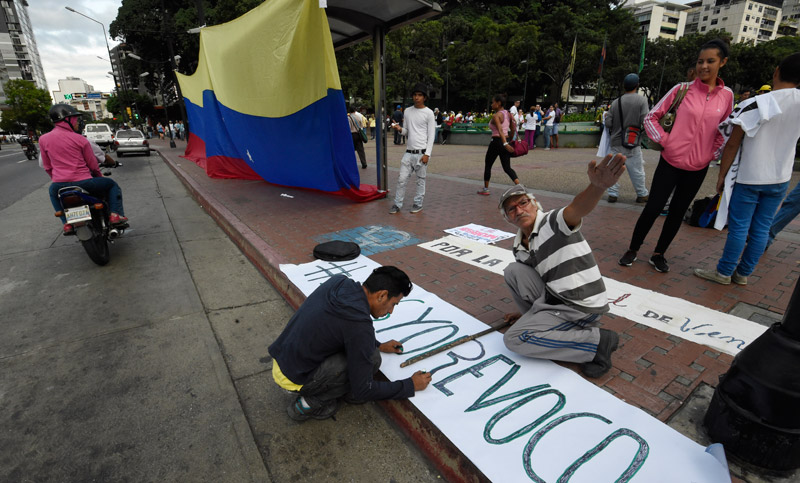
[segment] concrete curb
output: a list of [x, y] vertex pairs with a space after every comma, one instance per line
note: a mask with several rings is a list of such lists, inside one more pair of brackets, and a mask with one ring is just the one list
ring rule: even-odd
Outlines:
[[[159, 155], [186, 187], [192, 196], [223, 230], [235, 244], [296, 311], [305, 299], [305, 295], [280, 271], [279, 264], [288, 262], [244, 223], [187, 174], [178, 163], [156, 150]], [[481, 471], [408, 400], [377, 401], [380, 406], [397, 426], [409, 437], [446, 478], [449, 482], [470, 483], [490, 481]]]

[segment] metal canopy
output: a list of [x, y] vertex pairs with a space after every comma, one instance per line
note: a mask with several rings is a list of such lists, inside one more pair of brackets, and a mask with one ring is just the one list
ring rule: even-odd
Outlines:
[[377, 185], [380, 190], [387, 191], [387, 138], [383, 122], [386, 118], [385, 69], [385, 34], [405, 25], [441, 14], [442, 8], [438, 3], [425, 0], [327, 0], [326, 11], [335, 51], [369, 39], [373, 39], [374, 107], [376, 123], [377, 175]]
[[408, 24], [413, 23], [440, 14], [442, 10], [438, 3], [422, 0], [327, 0], [327, 6], [326, 10], [335, 50], [338, 50], [373, 37], [376, 28], [381, 27], [386, 33]]

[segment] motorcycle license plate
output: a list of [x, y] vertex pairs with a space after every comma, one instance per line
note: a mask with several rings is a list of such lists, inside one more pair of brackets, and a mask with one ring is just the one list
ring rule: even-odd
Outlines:
[[90, 209], [88, 205], [67, 209], [65, 211], [65, 216], [68, 223], [76, 223], [91, 220], [91, 216]]

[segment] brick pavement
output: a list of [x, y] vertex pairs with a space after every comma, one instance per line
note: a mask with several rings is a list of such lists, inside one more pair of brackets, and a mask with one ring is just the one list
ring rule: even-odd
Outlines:
[[[443, 229], [473, 223], [513, 231], [496, 212], [497, 198], [508, 182], [498, 163], [495, 169], [492, 197], [476, 196], [479, 181], [430, 174], [423, 212], [410, 215], [407, 207], [399, 214], [389, 215], [390, 199], [358, 204], [319, 192], [281, 187], [258, 181], [209, 179], [195, 164], [180, 158], [182, 143], [174, 151], [156, 140], [154, 144], [182, 176], [192, 182], [201, 196], [224, 207], [275, 252], [272, 262], [301, 263], [312, 261], [313, 246], [333, 232], [371, 226], [391, 227], [423, 242], [445, 236]], [[721, 253], [726, 233], [684, 225], [666, 255], [672, 270], [666, 274], [656, 273], [647, 262], [663, 221], [658, 220], [640, 252], [640, 259], [630, 268], [620, 267], [616, 260], [625, 252], [640, 207], [623, 203], [609, 204], [602, 200], [593, 213], [584, 220], [583, 232], [593, 249], [602, 273], [607, 277], [726, 312], [741, 302], [766, 309], [779, 318], [785, 310], [798, 275], [799, 222], [793, 222], [763, 258], [747, 286], [721, 286], [692, 276], [692, 268], [713, 266]], [[613, 357], [613, 369], [601, 379], [589, 381], [666, 422], [701, 383], [715, 387], [732, 360], [731, 356], [610, 314], [601, 319], [601, 324], [620, 333], [621, 346]], [[409, 273], [413, 282], [487, 324], [501, 320], [504, 313], [516, 310], [501, 276], [408, 244], [394, 249], [373, 252], [370, 257], [383, 265], [395, 265]], [[455, 146], [453, 158], [461, 158], [463, 174], [482, 166], [482, 147]], [[590, 150], [560, 150], [551, 162], [543, 157], [526, 160], [530, 164], [540, 163], [540, 171], [564, 167], [559, 157], [588, 157]], [[565, 205], [572, 196], [537, 190], [537, 197], [546, 209]], [[397, 176], [399, 149], [390, 150], [389, 186], [392, 190]], [[362, 171], [362, 182], [374, 182], [374, 155], [368, 169]], [[497, 245], [510, 249], [511, 239]], [[578, 184], [586, 185], [584, 169]], [[414, 195], [412, 182], [406, 201]], [[458, 171], [450, 165], [446, 171]], [[563, 364], [577, 370], [575, 364]]]

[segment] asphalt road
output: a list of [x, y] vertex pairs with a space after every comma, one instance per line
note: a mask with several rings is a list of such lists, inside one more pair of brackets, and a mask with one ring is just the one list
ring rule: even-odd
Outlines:
[[19, 144], [9, 144], [1, 144], [0, 155], [0, 209], [6, 208], [36, 188], [40, 187], [49, 181], [47, 174], [39, 167], [37, 160], [27, 160]]
[[11, 168], [13, 161], [3, 162], [3, 190], [15, 183], [5, 179], [13, 169], [35, 173], [27, 190], [20, 189], [15, 202], [0, 210], [0, 449], [0, 481], [195, 481], [199, 482], [382, 481], [410, 482], [437, 481], [438, 476], [418, 450], [389, 420], [374, 403], [342, 407], [335, 420], [299, 422], [291, 421], [285, 411], [293, 398], [273, 384], [267, 345], [276, 338], [294, 311], [193, 199], [159, 156], [124, 156], [124, 165], [112, 173], [122, 188], [131, 229], [111, 246], [111, 262], [102, 268], [92, 263], [75, 237], [62, 237], [60, 223], [53, 217], [47, 193], [46, 175], [32, 161]]

